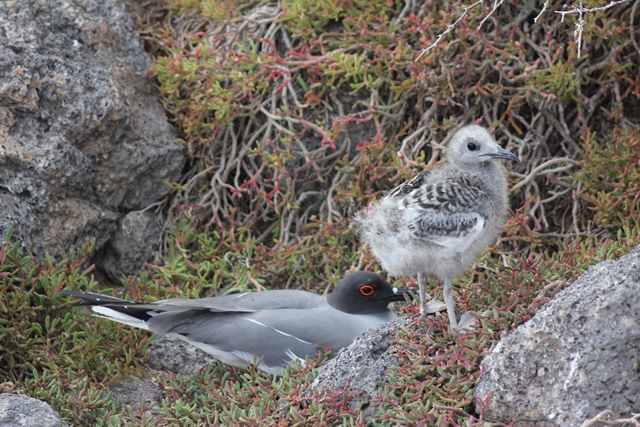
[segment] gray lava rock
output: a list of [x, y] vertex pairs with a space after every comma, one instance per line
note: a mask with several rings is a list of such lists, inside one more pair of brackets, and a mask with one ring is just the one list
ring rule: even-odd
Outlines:
[[62, 427], [63, 424], [59, 415], [46, 403], [36, 399], [27, 396], [9, 393], [4, 393], [0, 395], [0, 427]]
[[378, 408], [370, 403], [379, 395], [380, 383], [387, 383], [387, 377], [392, 373], [391, 368], [398, 365], [398, 359], [392, 354], [397, 346], [393, 343], [395, 336], [392, 332], [409, 326], [417, 332], [426, 333], [426, 327], [423, 322], [417, 326], [407, 315], [393, 321], [362, 333], [354, 341], [351, 345], [342, 349], [336, 358], [332, 359], [324, 366], [310, 389], [310, 394], [315, 390], [329, 389], [334, 390], [345, 390], [356, 395], [350, 402], [351, 410], [362, 410], [365, 422], [373, 419], [376, 415]]
[[475, 392], [476, 399], [491, 400], [483, 415], [486, 421], [508, 423], [520, 418], [534, 420], [537, 426], [577, 426], [608, 408], [618, 417], [640, 412], [640, 248], [630, 254], [617, 261], [606, 261], [592, 267], [568, 288], [562, 291], [530, 320], [519, 327], [500, 342], [491, 355], [484, 359], [484, 374]]
[[[96, 238], [96, 250], [100, 250], [115, 236], [119, 221], [132, 211], [141, 210], [168, 194], [162, 180], [171, 182], [177, 179], [184, 163], [183, 148], [174, 144], [175, 132], [168, 122], [147, 73], [150, 62], [132, 22], [119, 0], [4, 0], [0, 4], [0, 147], [0, 241], [5, 238], [8, 227], [14, 226], [14, 237], [38, 257], [47, 252], [56, 255]], [[153, 251], [157, 238], [144, 233], [124, 235], [120, 233], [112, 244], [111, 257], [103, 267], [112, 276], [137, 271]], [[136, 259], [136, 263], [114, 271], [113, 266], [123, 259]], [[131, 244], [135, 238], [148, 244]], [[156, 236], [159, 228], [150, 228]]]
[[118, 221], [118, 226], [113, 237], [95, 258], [95, 263], [104, 270], [109, 272], [112, 277], [117, 277], [130, 274], [140, 269], [149, 259], [149, 248], [157, 248], [160, 244], [162, 229], [162, 219], [152, 211], [135, 211], [129, 213]]
[[[111, 399], [121, 399], [124, 406], [127, 406], [140, 413], [144, 413], [146, 417], [157, 419], [161, 417], [163, 394], [162, 387], [153, 381], [144, 379], [140, 380], [125, 381], [112, 385], [109, 390], [112, 394]], [[143, 404], [142, 408], [140, 405], [141, 401]]]
[[191, 374], [196, 372], [206, 365], [215, 361], [216, 359], [207, 353], [177, 338], [166, 336], [157, 336], [153, 343], [149, 346], [149, 360], [148, 364], [152, 369], [159, 370], [164, 370], [176, 373]]

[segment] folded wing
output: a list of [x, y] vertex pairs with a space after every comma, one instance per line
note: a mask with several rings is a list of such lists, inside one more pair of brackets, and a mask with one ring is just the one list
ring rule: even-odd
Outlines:
[[465, 250], [466, 242], [471, 243], [484, 229], [486, 219], [485, 215], [486, 205], [489, 201], [488, 195], [482, 188], [480, 182], [469, 177], [460, 176], [440, 180], [433, 183], [428, 182], [408, 193], [399, 203], [399, 207], [403, 212], [403, 216], [411, 233], [417, 238], [424, 239], [445, 247], [454, 247], [461, 251]]

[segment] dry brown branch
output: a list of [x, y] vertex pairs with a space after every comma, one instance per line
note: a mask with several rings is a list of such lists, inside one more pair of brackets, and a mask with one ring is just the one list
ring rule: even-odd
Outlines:
[[556, 288], [563, 287], [567, 284], [565, 280], [557, 280], [555, 281], [550, 283], [545, 286], [538, 294], [535, 298], [534, 301], [535, 302], [539, 301], [545, 298], [548, 292]]
[[574, 153], [581, 154], [582, 150], [578, 144], [574, 140], [571, 136], [571, 133], [564, 119], [564, 110], [561, 104], [558, 107], [558, 112], [561, 119], [558, 119], [549, 111], [545, 109], [541, 110], [541, 112], [544, 116], [547, 121], [550, 122], [557, 131], [563, 138], [564, 142], [568, 142], [574, 152], [572, 153], [567, 152], [568, 155], [572, 155]]
[[[556, 173], [569, 170], [573, 166], [578, 164], [578, 162], [572, 159], [565, 157], [561, 158], [554, 158], [547, 161], [541, 164], [536, 167], [523, 179], [511, 188], [511, 192], [514, 193], [540, 175], [544, 175], [549, 174]], [[558, 168], [545, 170], [548, 166], [558, 163], [563, 163], [566, 165]]]

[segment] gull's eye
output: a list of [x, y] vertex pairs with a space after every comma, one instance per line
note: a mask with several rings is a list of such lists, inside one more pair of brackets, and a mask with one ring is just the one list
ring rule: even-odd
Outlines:
[[361, 287], [360, 288], [360, 292], [365, 296], [371, 296], [375, 291], [375, 290], [372, 286], [366, 285]]
[[469, 151], [475, 151], [479, 148], [478, 147], [475, 143], [471, 142], [467, 144], [467, 147]]

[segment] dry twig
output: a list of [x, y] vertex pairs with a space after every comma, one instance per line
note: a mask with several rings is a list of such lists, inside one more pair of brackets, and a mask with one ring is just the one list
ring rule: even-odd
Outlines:
[[611, 8], [628, 3], [632, 0], [625, 0], [613, 1], [605, 6], [602, 7], [588, 8], [583, 7], [583, 1], [581, 0], [579, 6], [571, 6], [571, 10], [565, 11], [556, 11], [556, 13], [561, 15], [561, 22], [564, 22], [565, 15], [578, 15], [578, 19], [576, 23], [576, 27], [574, 34], [577, 44], [577, 56], [579, 59], [581, 55], [582, 39], [582, 35], [585, 23], [584, 18], [584, 14], [596, 12], [603, 12]]
[[614, 419], [614, 413], [610, 410], [605, 410], [600, 413], [593, 418], [584, 422], [580, 427], [593, 427], [597, 426], [616, 427], [640, 427], [640, 414], [634, 414], [631, 418], [626, 418]]
[[456, 25], [465, 17], [469, 10], [479, 5], [484, 1], [480, 0], [474, 3], [469, 6], [463, 6], [463, 10], [461, 15], [456, 21], [449, 25], [447, 29], [438, 36], [434, 43], [429, 46], [421, 51], [421, 52], [415, 60], [417, 61], [425, 54], [430, 50], [436, 46], [444, 36], [448, 34], [455, 29]]

